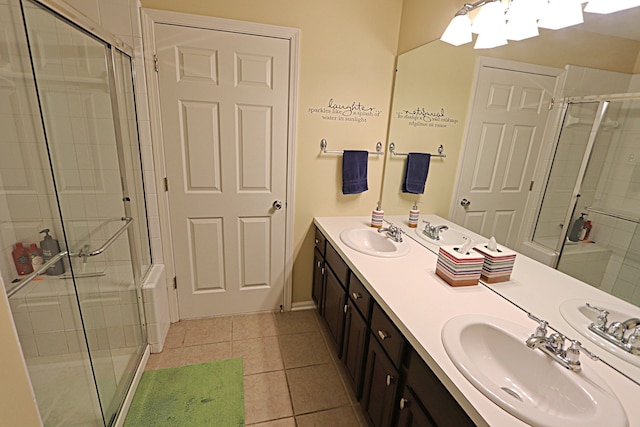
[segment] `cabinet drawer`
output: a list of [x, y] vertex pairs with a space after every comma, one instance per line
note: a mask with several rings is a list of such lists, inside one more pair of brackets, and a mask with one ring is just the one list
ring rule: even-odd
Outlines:
[[326, 244], [326, 249], [325, 258], [326, 262], [331, 268], [341, 283], [346, 290], [348, 276], [350, 271], [346, 263], [342, 259], [335, 249], [330, 244]]
[[369, 312], [371, 301], [371, 296], [359, 279], [355, 275], [352, 271], [349, 283], [349, 296], [364, 318], [368, 321], [369, 317]]
[[403, 352], [405, 344], [405, 339], [401, 333], [380, 307], [376, 304], [374, 304], [371, 325], [371, 329], [372, 333], [380, 343], [392, 361], [396, 366], [400, 366], [402, 359]]
[[315, 238], [314, 240], [315, 246], [323, 257], [324, 257], [325, 253], [325, 249], [326, 239], [320, 230], [316, 227], [315, 230]]
[[475, 425], [442, 383], [412, 347], [407, 360], [407, 372], [406, 383], [407, 387], [411, 388], [416, 397], [427, 411], [433, 420], [438, 425], [473, 426]]

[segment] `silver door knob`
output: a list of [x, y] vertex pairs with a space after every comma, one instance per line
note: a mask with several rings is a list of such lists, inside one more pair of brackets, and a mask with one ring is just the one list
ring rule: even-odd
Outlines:
[[283, 202], [279, 200], [275, 200], [273, 203], [273, 208], [276, 210], [280, 210], [283, 206]]
[[460, 205], [466, 208], [466, 207], [470, 206], [471, 202], [468, 199], [464, 198], [460, 201]]

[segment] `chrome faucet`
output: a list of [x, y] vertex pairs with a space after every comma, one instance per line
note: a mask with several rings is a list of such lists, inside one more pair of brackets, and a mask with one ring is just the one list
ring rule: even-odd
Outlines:
[[608, 316], [610, 313], [605, 309], [594, 306], [587, 302], [586, 307], [594, 311], [598, 312], [598, 316], [595, 322], [591, 323], [587, 328], [600, 337], [629, 353], [636, 355], [640, 355], [640, 319], [636, 318], [632, 318], [622, 321], [617, 321], [608, 323]]
[[[581, 364], [579, 358], [581, 350], [592, 360], [599, 360], [598, 356], [590, 352], [583, 347], [579, 341], [569, 339], [565, 336], [559, 333], [555, 332], [547, 336], [547, 330], [548, 322], [540, 319], [529, 313], [530, 318], [538, 322], [539, 324], [535, 331], [530, 337], [525, 340], [525, 344], [532, 349], [539, 349], [566, 368], [576, 372], [581, 371]], [[572, 343], [565, 351], [564, 347], [566, 339]]]
[[387, 237], [398, 243], [399, 243], [403, 242], [402, 235], [402, 230], [396, 226], [392, 225], [394, 224], [389, 224], [389, 227], [377, 229], [379, 233], [386, 232]]
[[432, 226], [429, 221], [423, 220], [425, 224], [425, 229], [424, 227], [423, 234], [424, 234], [428, 237], [434, 240], [440, 240], [440, 232], [443, 231], [448, 230], [449, 227], [446, 225], [434, 225]]

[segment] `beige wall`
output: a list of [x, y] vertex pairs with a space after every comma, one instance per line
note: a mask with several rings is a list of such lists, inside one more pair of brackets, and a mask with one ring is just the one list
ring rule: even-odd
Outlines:
[[463, 6], [465, 2], [461, 0], [404, 0], [398, 46], [398, 54], [401, 54], [434, 40], [439, 39], [450, 21], [457, 11]]
[[[379, 199], [383, 165], [383, 158], [371, 156], [369, 164], [369, 191], [359, 195], [341, 195], [341, 157], [336, 155], [319, 155], [321, 138], [327, 138], [330, 149], [363, 149], [373, 151], [377, 141], [386, 141], [388, 117], [401, 12], [402, 0], [351, 0], [347, 2], [339, 0], [279, 0], [266, 2], [261, 0], [241, 0], [221, 2], [205, 2], [197, 0], [142, 0], [142, 7], [175, 11], [299, 28], [301, 35], [296, 154], [294, 257], [293, 302], [311, 301], [312, 258], [313, 256], [312, 221], [314, 216], [356, 215], [368, 215]], [[326, 107], [331, 97], [340, 104], [361, 103], [381, 111], [379, 117], [368, 117], [366, 123], [324, 121], [319, 114], [310, 114], [309, 108]]]
[[[394, 141], [397, 152], [424, 152], [437, 153], [437, 147], [442, 143], [446, 155], [446, 159], [432, 158], [424, 194], [416, 195], [401, 192], [401, 184], [404, 173], [406, 158], [389, 156], [386, 160], [385, 177], [382, 200], [385, 214], [407, 214], [416, 199], [423, 203], [418, 207], [422, 213], [434, 213], [448, 218], [450, 202], [456, 177], [459, 157], [465, 126], [469, 99], [475, 68], [476, 56], [461, 54], [460, 49], [441, 42], [436, 42], [420, 47], [398, 57], [396, 84], [391, 116], [389, 141]], [[405, 118], [404, 110], [412, 111], [417, 108], [423, 108], [429, 112], [438, 112], [444, 109], [446, 118], [457, 120], [457, 123], [446, 122], [446, 127], [435, 127], [436, 122], [427, 123]], [[416, 121], [422, 125], [416, 126]]]

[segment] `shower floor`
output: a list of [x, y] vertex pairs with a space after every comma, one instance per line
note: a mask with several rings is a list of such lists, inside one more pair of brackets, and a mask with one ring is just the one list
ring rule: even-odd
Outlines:
[[[96, 427], [104, 427], [92, 372], [86, 352], [33, 358], [26, 360], [27, 365], [43, 422], [45, 427], [65, 427], [69, 426]], [[126, 372], [137, 360], [137, 352], [135, 348], [122, 348], [110, 352], [104, 351], [92, 354], [94, 365], [103, 393], [114, 393], [117, 386], [116, 379], [124, 378]]]

